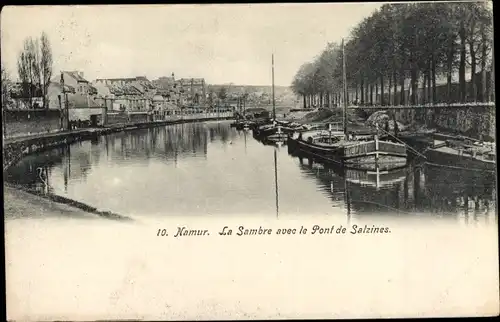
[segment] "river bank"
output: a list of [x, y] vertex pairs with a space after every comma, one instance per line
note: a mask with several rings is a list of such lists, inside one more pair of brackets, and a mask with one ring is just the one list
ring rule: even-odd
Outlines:
[[70, 205], [51, 201], [51, 200], [22, 190], [18, 188], [4, 185], [4, 212], [5, 220], [10, 220], [28, 218], [37, 218], [58, 217], [62, 216], [71, 218], [86, 219], [98, 218], [98, 215], [77, 208]]

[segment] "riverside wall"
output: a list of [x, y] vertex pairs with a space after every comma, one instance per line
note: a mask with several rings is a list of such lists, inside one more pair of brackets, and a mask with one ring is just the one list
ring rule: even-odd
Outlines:
[[62, 126], [62, 120], [60, 116], [60, 112], [57, 110], [5, 110], [3, 113], [4, 120], [2, 126], [4, 130], [4, 135], [7, 137], [45, 133], [55, 132], [60, 130]]
[[[379, 110], [387, 110], [395, 114], [396, 120], [406, 125], [413, 124], [425, 125], [429, 128], [434, 128], [441, 131], [463, 135], [478, 139], [495, 140], [496, 132], [496, 114], [495, 105], [491, 104], [486, 104], [482, 105], [463, 105], [424, 106], [412, 108], [382, 106]], [[375, 109], [371, 107], [369, 114], [373, 113]]]
[[70, 131], [49, 132], [37, 133], [39, 134], [20, 137], [10, 137], [4, 138], [3, 155], [4, 155], [3, 164], [3, 171], [7, 170], [11, 165], [17, 162], [22, 158], [30, 154], [36, 153], [53, 147], [73, 143], [79, 141], [87, 140], [111, 133], [152, 127], [163, 126], [173, 124], [219, 120], [229, 120], [234, 118], [232, 111], [224, 113], [209, 113], [174, 116], [169, 116], [162, 120], [152, 121], [148, 121], [150, 118], [143, 118], [138, 116], [133, 118], [136, 122], [131, 122], [129, 117], [126, 122], [110, 124], [104, 127], [75, 129]]

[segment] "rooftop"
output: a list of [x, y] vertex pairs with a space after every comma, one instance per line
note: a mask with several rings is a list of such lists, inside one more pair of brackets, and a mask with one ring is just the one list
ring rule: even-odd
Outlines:
[[149, 82], [149, 80], [144, 76], [138, 76], [136, 77], [118, 78], [97, 78], [96, 81], [106, 81], [104, 80], [113, 81], [140, 81]]
[[88, 81], [84, 78], [83, 77], [80, 73], [81, 72], [75, 71], [65, 71], [65, 73], [69, 75], [75, 79], [79, 82], [84, 82], [88, 83]]
[[85, 95], [76, 94], [68, 97], [68, 102], [70, 107], [97, 107], [100, 105], [91, 98]]

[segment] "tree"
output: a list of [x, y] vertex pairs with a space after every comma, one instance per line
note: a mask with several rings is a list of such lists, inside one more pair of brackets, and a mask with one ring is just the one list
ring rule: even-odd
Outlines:
[[221, 87], [218, 92], [217, 95], [221, 103], [225, 102], [225, 101], [227, 97], [227, 88], [225, 87]]
[[[485, 2], [457, 2], [453, 3], [409, 3], [385, 4], [353, 29], [345, 46], [347, 86], [356, 91], [356, 99], [361, 93], [361, 104], [374, 102], [373, 92], [380, 93], [380, 104], [408, 104], [406, 82], [410, 80], [411, 104], [445, 101], [485, 100], [490, 96], [486, 85], [488, 77], [485, 72], [491, 69], [493, 62], [492, 53], [493, 49], [492, 42], [493, 35], [492, 12]], [[341, 56], [338, 50], [335, 60], [326, 59], [328, 50], [324, 50], [313, 62], [307, 62], [300, 67], [291, 85], [295, 93], [314, 100], [318, 94], [321, 102], [324, 92], [339, 91], [342, 84]], [[436, 78], [440, 75], [447, 76], [447, 90], [439, 93], [437, 89]], [[459, 76], [458, 91], [454, 96], [452, 77], [457, 72]], [[466, 82], [467, 65], [472, 70], [471, 83]], [[334, 100], [338, 100], [338, 93], [334, 93]], [[384, 98], [387, 89], [389, 101]]]
[[49, 105], [48, 96], [48, 88], [50, 84], [50, 78], [51, 80], [53, 70], [52, 69], [53, 62], [51, 46], [47, 34], [44, 32], [42, 32], [41, 39], [41, 56], [40, 65], [41, 77], [43, 100], [43, 104], [44, 108], [48, 109]]
[[3, 65], [1, 67], [1, 98], [2, 110], [7, 109], [8, 105], [9, 107], [11, 103], [11, 98], [10, 96], [12, 85], [10, 78], [7, 71], [5, 69]]
[[30, 72], [29, 68], [30, 63], [28, 60], [28, 54], [23, 50], [19, 55], [17, 65], [18, 75], [21, 85], [21, 96], [25, 103], [31, 103], [31, 98]]
[[211, 107], [213, 107], [214, 103], [214, 98], [215, 94], [212, 88], [209, 88], [208, 91], [208, 105]]
[[22, 96], [32, 109], [33, 106], [33, 97], [40, 92], [43, 100], [43, 107], [48, 109], [48, 88], [52, 74], [52, 53], [50, 44], [47, 36], [44, 31], [41, 36], [40, 40], [29, 37], [25, 39], [23, 48], [18, 57], [18, 62], [17, 66], [19, 78], [21, 82], [22, 92]]

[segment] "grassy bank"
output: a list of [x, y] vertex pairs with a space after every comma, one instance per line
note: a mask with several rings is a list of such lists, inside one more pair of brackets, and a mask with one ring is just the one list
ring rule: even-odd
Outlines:
[[76, 218], [102, 218], [118, 220], [130, 220], [130, 218], [109, 212], [105, 211], [100, 211], [96, 208], [74, 200], [53, 194], [49, 194], [45, 195], [39, 192], [29, 190], [29, 189], [9, 184], [4, 184], [4, 213], [5, 219], [48, 217], [55, 217], [60, 216]]
[[31, 218], [64, 217], [87, 219], [98, 218], [98, 215], [93, 214], [69, 205], [54, 202], [50, 200], [21, 190], [13, 187], [4, 186], [4, 216], [5, 220], [14, 219]]

